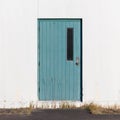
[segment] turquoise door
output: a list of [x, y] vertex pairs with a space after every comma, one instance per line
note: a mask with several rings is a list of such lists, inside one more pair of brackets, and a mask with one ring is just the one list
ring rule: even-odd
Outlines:
[[82, 99], [82, 51], [81, 45], [82, 47], [82, 20], [80, 19], [39, 19], [38, 22], [38, 92], [39, 100], [75, 100], [81, 101]]

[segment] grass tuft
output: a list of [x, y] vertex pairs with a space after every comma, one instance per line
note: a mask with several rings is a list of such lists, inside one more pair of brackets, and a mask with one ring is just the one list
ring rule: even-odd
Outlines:
[[89, 103], [91, 104], [85, 104], [82, 106], [80, 108], [88, 110], [90, 113], [95, 114], [120, 114], [120, 110], [119, 106], [116, 105], [112, 106], [104, 107], [94, 103]]
[[90, 113], [95, 114], [102, 114], [103, 112], [103, 107], [99, 105], [92, 103], [88, 104], [85, 104], [82, 106], [80, 108], [88, 110]]
[[75, 109], [77, 107], [73, 104], [69, 104], [68, 102], [62, 102], [60, 105], [60, 109]]
[[26, 115], [30, 115], [33, 110], [34, 110], [34, 106], [33, 103], [30, 103], [28, 107], [24, 108], [16, 108], [6, 109], [2, 108], [4, 109], [0, 109], [0, 115], [9, 115], [16, 114], [21, 115], [25, 114]]

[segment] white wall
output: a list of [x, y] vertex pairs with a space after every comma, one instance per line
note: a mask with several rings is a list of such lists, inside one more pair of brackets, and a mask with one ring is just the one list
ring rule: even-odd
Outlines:
[[0, 101], [37, 101], [37, 18], [82, 18], [83, 20], [83, 101], [90, 101], [107, 102], [105, 103], [114, 102], [118, 102], [120, 99], [120, 48], [119, 46], [120, 42], [120, 26], [119, 22], [120, 18], [119, 10], [120, 12], [119, 4], [120, 4], [119, 0], [0, 0]]
[[37, 8], [37, 4], [36, 0], [0, 0], [0, 102], [3, 101], [26, 101], [37, 100], [37, 68], [36, 70], [37, 64], [37, 60], [36, 62], [37, 56]]

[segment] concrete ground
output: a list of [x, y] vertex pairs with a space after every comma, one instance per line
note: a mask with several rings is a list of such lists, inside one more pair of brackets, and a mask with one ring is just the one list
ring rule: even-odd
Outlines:
[[31, 113], [33, 114], [29, 115], [14, 115], [16, 114], [12, 115], [0, 115], [0, 120], [120, 120], [120, 115], [94, 115], [89, 113], [88, 111], [84, 110], [77, 109], [75, 110], [38, 110]]

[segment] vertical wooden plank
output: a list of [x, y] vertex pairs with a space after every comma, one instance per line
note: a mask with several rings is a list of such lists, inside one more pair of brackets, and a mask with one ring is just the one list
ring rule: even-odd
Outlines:
[[52, 39], [51, 44], [52, 42], [52, 51], [53, 49], [51, 56], [52, 54], [52, 58], [53, 64], [52, 62], [53, 76], [53, 82], [52, 87], [53, 89], [52, 88], [53, 96], [53, 100], [56, 100], [57, 94], [57, 85], [56, 87], [57, 83], [56, 76], [56, 72], [57, 72], [55, 68], [56, 68], [56, 32], [57, 32], [55, 28], [57, 28], [55, 26], [55, 22], [53, 19], [52, 23], [53, 29], [51, 35], [52, 33]]
[[73, 91], [73, 97], [76, 101], [76, 96], [77, 92], [76, 94], [77, 88], [76, 86], [75, 88], [77, 81], [76, 83], [77, 78], [76, 71], [76, 39], [75, 35], [76, 37], [75, 32], [76, 32], [75, 27], [75, 22], [74, 25], [74, 61], [73, 62], [74, 66], [73, 70], [73, 74], [74, 78], [73, 76], [74, 80], [73, 85], [74, 86]]
[[[67, 84], [68, 89], [68, 93], [69, 91], [68, 96], [69, 94], [68, 99], [70, 100], [74, 99], [72, 98], [73, 90], [72, 92], [73, 83], [72, 85], [73, 77], [73, 71], [72, 73], [73, 67], [73, 63], [74, 59], [72, 60], [67, 60], [68, 66], [67, 65], [68, 69], [68, 76], [69, 74], [68, 78], [67, 82], [68, 80], [68, 86]], [[73, 21], [68, 21], [67, 24], [67, 28], [65, 29], [69, 28], [73, 28], [73, 33], [74, 31]], [[73, 35], [74, 37], [74, 32]], [[74, 50], [73, 53], [74, 55]], [[73, 38], [73, 40], [74, 40], [74, 39]]]
[[[76, 58], [77, 56], [80, 60], [80, 35], [79, 37], [80, 31], [80, 26], [79, 22], [74, 23], [75, 25], [75, 40], [76, 38], [75, 47], [76, 48], [75, 51], [76, 55], [75, 57], [75, 61], [76, 63]], [[76, 96], [76, 100], [80, 100], [80, 63], [79, 65], [75, 65], [75, 69], [76, 73], [75, 72], [76, 76], [76, 88], [77, 88], [75, 92], [77, 93]]]
[[43, 86], [44, 88], [43, 83], [43, 72], [42, 68], [43, 64], [43, 59], [42, 61], [43, 57], [43, 46], [42, 48], [43, 41], [42, 43], [43, 39], [43, 25], [41, 20], [40, 25], [40, 64], [41, 62], [40, 67], [40, 97], [41, 101], [44, 97], [43, 93], [44, 95], [44, 91]]
[[66, 45], [65, 47], [66, 39], [66, 30], [64, 26], [65, 26], [65, 25], [64, 21], [60, 21], [61, 25], [60, 23], [60, 49], [61, 47], [60, 52], [60, 72], [61, 70], [60, 74], [61, 73], [60, 77], [61, 85], [61, 97], [60, 95], [61, 99], [61, 100], [65, 100], [65, 79], [66, 81], [65, 76], [65, 69], [66, 57], [65, 52], [66, 54]]
[[66, 63], [65, 68], [66, 73], [65, 78], [65, 83], [66, 81], [65, 86], [65, 90], [66, 94], [65, 99], [68, 100], [69, 100], [69, 62], [67, 60], [67, 32], [68, 24], [65, 20], [64, 23], [65, 29], [64, 27], [65, 35], [65, 48], [66, 46], [65, 53], [66, 53], [65, 60]]
[[51, 26], [49, 30], [50, 30], [49, 33], [49, 37], [50, 37], [49, 39], [50, 41], [49, 40], [50, 44], [51, 53], [50, 51], [51, 63], [51, 85], [50, 83], [51, 91], [51, 100], [54, 100], [54, 96], [55, 94], [54, 89], [53, 85], [54, 87], [54, 66], [53, 68], [54, 62], [54, 55], [53, 57], [54, 53], [54, 40], [53, 36], [54, 30], [54, 26], [52, 21], [49, 21], [49, 23]]
[[40, 58], [40, 65], [41, 63], [40, 68], [40, 72], [39, 70], [40, 74], [39, 72], [40, 76], [40, 80], [39, 85], [40, 83], [39, 87], [40, 85], [40, 100], [42, 98], [42, 94], [43, 92], [42, 87], [41, 83], [42, 85], [42, 75], [41, 77], [42, 73], [41, 69], [42, 63], [42, 55], [41, 57], [42, 49], [42, 41], [41, 43], [42, 37], [42, 25], [40, 20], [40, 34], [39, 32], [40, 36], [40, 40], [39, 38], [40, 46], [40, 56], [39, 54]]
[[54, 95], [53, 100], [57, 99], [57, 88], [56, 84], [57, 86], [56, 74], [57, 70], [56, 72], [56, 32], [57, 34], [56, 28], [56, 24], [54, 20], [52, 22], [53, 27], [52, 38], [52, 42], [51, 40], [53, 47], [53, 54], [52, 52], [53, 62], [52, 66], [53, 70], [53, 76], [54, 84], [52, 86]]
[[46, 73], [45, 79], [46, 83], [45, 81], [45, 89], [46, 93], [45, 91], [46, 95], [46, 99], [47, 101], [50, 97], [49, 98], [50, 94], [50, 90], [49, 92], [50, 85], [49, 87], [50, 83], [49, 85], [50, 81], [49, 77], [48, 79], [49, 74], [47, 73], [49, 73], [48, 68], [49, 62], [48, 55], [49, 53], [48, 48], [49, 34], [49, 23], [50, 22], [46, 21], [45, 30], [45, 34], [44, 32], [46, 39], [47, 40], [43, 42], [45, 42], [45, 47], [46, 51], [45, 54], [46, 58], [45, 59], [46, 68], [45, 75]]
[[47, 68], [48, 64], [47, 57], [48, 53], [47, 55], [47, 45], [48, 39], [47, 41], [48, 32], [48, 28], [47, 23], [48, 22], [44, 21], [44, 33], [43, 31], [44, 36], [43, 43], [44, 43], [42, 47], [43, 47], [44, 50], [43, 55], [43, 64], [44, 64], [42, 68], [44, 71], [43, 70], [44, 74], [44, 96], [45, 98], [43, 99], [47, 100], [49, 97], [48, 88], [49, 90], [48, 85], [49, 81], [47, 77], [48, 75]]
[[[70, 71], [70, 65], [72, 61], [67, 61], [68, 63], [68, 81], [67, 79], [68, 83], [68, 87], [67, 85], [68, 89], [68, 98], [70, 101], [70, 93], [71, 95], [70, 91], [71, 87], [70, 89], [70, 76], [71, 78]], [[70, 27], [70, 22], [68, 22], [70, 21], [66, 22], [67, 26], [67, 28]]]
[[65, 100], [65, 96], [66, 98], [65, 93], [65, 79], [66, 81], [65, 76], [65, 72], [66, 58], [66, 31], [65, 27], [62, 27], [66, 25], [65, 24], [63, 20], [61, 23], [60, 21], [60, 41], [58, 42], [62, 43], [60, 45], [60, 73], [61, 73], [60, 77], [62, 89], [61, 87], [61, 100]]
[[[57, 77], [57, 84], [56, 84], [57, 88], [59, 88], [57, 91], [58, 93], [56, 93], [57, 94], [57, 100], [60, 100], [61, 99], [61, 88], [60, 87], [61, 86], [61, 82], [63, 81], [61, 80], [61, 72], [63, 72], [61, 71], [61, 66], [62, 64], [61, 64], [61, 52], [60, 52], [60, 47], [61, 47], [62, 41], [60, 40], [61, 39], [60, 33], [61, 31], [60, 31], [61, 26], [60, 26], [60, 22], [58, 20], [56, 24], [57, 24], [56, 29], [57, 30], [57, 38], [56, 39], [57, 40], [57, 66], [56, 66], [56, 69], [57, 69], [57, 76], [56, 77]], [[58, 85], [57, 85], [58, 84]]]
[[39, 100], [40, 98], [40, 22], [41, 21], [37, 20], [37, 94]]
[[[69, 77], [70, 75], [69, 79], [70, 83], [69, 84], [69, 93], [70, 91], [69, 95], [70, 93], [70, 98], [68, 99], [73, 100], [73, 87], [76, 87], [74, 86], [73, 85], [73, 81], [74, 83], [73, 76], [73, 71], [74, 63], [73, 65], [74, 57], [72, 61], [69, 61]], [[72, 28], [73, 28], [73, 57], [74, 55], [74, 41], [75, 43], [74, 34], [75, 36], [74, 31], [74, 21], [70, 21], [72, 22], [69, 22], [69, 27]]]
[[[75, 44], [74, 47], [74, 55], [75, 53], [74, 60], [74, 76], [75, 74], [74, 85], [76, 86], [74, 90], [75, 90], [74, 93], [75, 97], [74, 95], [74, 98], [77, 99], [77, 95], [78, 91], [77, 92], [78, 88], [77, 81], [77, 75], [78, 77], [77, 72], [76, 60], [77, 54], [77, 47], [76, 34], [76, 28], [75, 26], [74, 32], [75, 35], [74, 36], [75, 41], [74, 44]], [[73, 24], [75, 25], [75, 23]]]
[[52, 80], [51, 75], [51, 43], [50, 45], [51, 41], [51, 35], [50, 30], [51, 32], [51, 27], [49, 26], [51, 26], [49, 21], [47, 20], [46, 19], [47, 31], [46, 35], [47, 37], [47, 76], [46, 74], [47, 83], [48, 93], [47, 100], [51, 100], [51, 95], [52, 97], [51, 92], [52, 94], [51, 89], [51, 83], [52, 85], [51, 80]]
[[47, 88], [46, 83], [46, 34], [45, 36], [46, 30], [46, 22], [43, 21], [43, 29], [42, 27], [43, 31], [43, 41], [42, 48], [43, 46], [42, 52], [43, 56], [42, 54], [43, 59], [42, 57], [43, 63], [43, 68], [42, 66], [43, 74], [43, 84], [44, 92], [44, 96], [43, 94], [45, 101], [47, 96], [47, 91], [46, 86]]
[[54, 45], [52, 41], [53, 41], [53, 40], [52, 36], [54, 35], [52, 35], [54, 31], [53, 24], [53, 23], [49, 21], [50, 27], [50, 31], [51, 31], [49, 35], [50, 35], [49, 41], [50, 45], [50, 49], [51, 53], [50, 51], [51, 63], [51, 67], [50, 65], [51, 69], [50, 67], [51, 73], [51, 85], [50, 83], [51, 91], [51, 95], [52, 93], [51, 98], [51, 100], [54, 100], [54, 87], [52, 87], [54, 84], [54, 74], [53, 76], [54, 72], [53, 65], [54, 65], [53, 56], [52, 56], [54, 49], [53, 50], [54, 46], [52, 45]]

